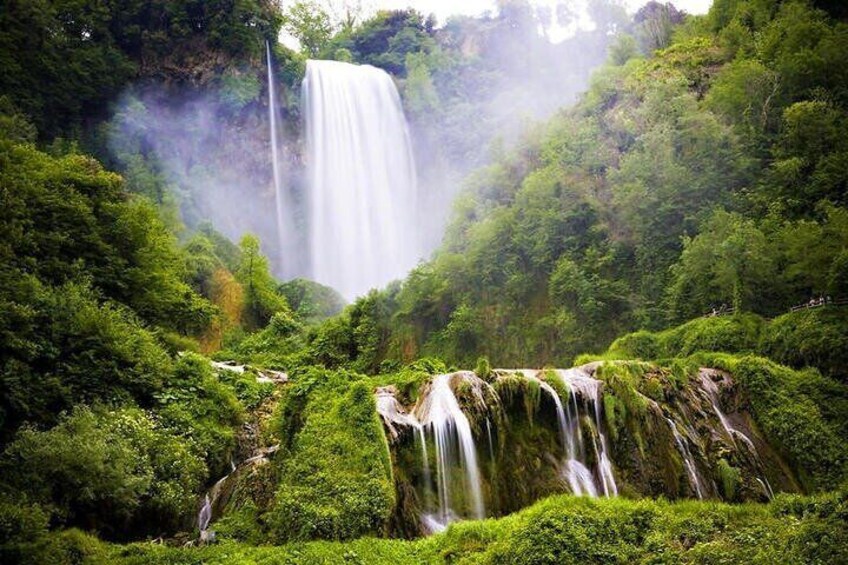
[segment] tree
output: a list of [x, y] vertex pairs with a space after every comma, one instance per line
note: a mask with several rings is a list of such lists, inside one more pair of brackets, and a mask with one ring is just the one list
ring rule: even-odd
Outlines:
[[295, 2], [283, 15], [283, 28], [298, 40], [304, 53], [309, 56], [316, 57], [328, 43], [334, 31], [329, 14], [325, 11], [314, 1], [309, 0]]
[[244, 294], [244, 319], [246, 326], [250, 329], [255, 329], [266, 326], [273, 315], [278, 312], [290, 310], [284, 297], [277, 292], [277, 284], [270, 272], [268, 260], [261, 252], [259, 239], [253, 235], [247, 234], [240, 240], [241, 261], [236, 273], [236, 278], [243, 288]]
[[676, 319], [681, 320], [698, 316], [722, 304], [731, 305], [737, 309], [771, 314], [783, 305], [775, 304], [775, 296], [780, 294], [780, 279], [775, 261], [776, 251], [765, 235], [753, 222], [734, 213], [717, 210], [704, 225], [700, 234], [693, 238], [685, 238], [680, 259], [672, 268], [673, 280], [669, 288], [669, 298]]

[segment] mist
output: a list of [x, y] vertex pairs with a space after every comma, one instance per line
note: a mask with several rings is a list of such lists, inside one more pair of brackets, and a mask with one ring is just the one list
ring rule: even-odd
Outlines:
[[[122, 96], [109, 127], [109, 146], [113, 156], [130, 171], [139, 166], [165, 180], [172, 191], [166, 196], [178, 205], [184, 223], [191, 229], [206, 222], [235, 242], [248, 232], [260, 237], [264, 253], [269, 257], [275, 274], [284, 279], [306, 275], [305, 255], [291, 252], [298, 246], [284, 246], [280, 237], [271, 144], [267, 86], [263, 77], [258, 73], [244, 77], [252, 88], [254, 96], [246, 102], [229, 99], [226, 90], [216, 86], [197, 88], [178, 88], [160, 85], [132, 88]], [[281, 212], [287, 223], [296, 223], [286, 233], [298, 233], [302, 227], [297, 204], [300, 175], [293, 163], [298, 157], [294, 138], [283, 124], [279, 125], [281, 182], [291, 197], [289, 205], [296, 209]]]
[[[441, 25], [424, 14], [403, 17], [417, 19], [418, 47], [402, 53], [393, 67], [356, 52], [356, 26], [348, 34], [355, 39], [337, 41], [342, 48], [319, 54], [314, 58], [350, 57], [353, 50], [354, 62], [382, 66], [390, 72], [401, 97], [413, 146], [418, 192], [414, 210], [402, 210], [402, 214], [415, 216], [403, 237], [415, 241], [416, 257], [383, 258], [398, 263], [379, 270], [387, 275], [361, 278], [377, 288], [391, 282], [387, 277], [403, 276], [412, 264], [428, 259], [442, 243], [453, 205], [470, 173], [490, 163], [558, 110], [571, 106], [586, 88], [592, 70], [605, 61], [610, 43], [629, 21], [622, 5], [617, 1], [589, 0], [578, 3], [558, 4], [503, 1], [481, 16], [451, 16]], [[125, 170], [139, 169], [167, 180], [170, 194], [152, 196], [176, 202], [186, 225], [192, 229], [206, 221], [235, 242], [245, 233], [257, 234], [278, 278], [314, 278], [316, 264], [337, 253], [328, 237], [316, 244], [311, 234], [315, 217], [309, 209], [311, 191], [307, 165], [314, 160], [306, 143], [299, 79], [290, 85], [278, 80], [279, 107], [269, 110], [268, 81], [263, 61], [219, 82], [191, 86], [135, 85], [122, 96], [109, 127], [109, 148]], [[279, 190], [275, 187], [270, 115], [278, 113]], [[382, 225], [399, 219], [374, 218], [370, 231], [387, 234]], [[348, 300], [368, 290], [365, 286], [346, 292]], [[324, 283], [339, 279], [323, 275]], [[399, 161], [387, 153], [386, 162]], [[362, 138], [354, 131], [349, 139]]]

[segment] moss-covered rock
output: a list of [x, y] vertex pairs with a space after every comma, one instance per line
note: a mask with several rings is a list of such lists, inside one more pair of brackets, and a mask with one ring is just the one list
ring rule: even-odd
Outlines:
[[273, 508], [268, 519], [272, 527], [272, 538], [281, 541], [315, 539], [348, 539], [364, 535], [384, 533], [395, 503], [393, 476], [388, 444], [376, 411], [371, 387], [363, 378], [345, 373], [326, 373], [308, 374], [313, 381], [302, 388], [295, 388], [289, 393], [294, 396], [303, 395], [297, 427], [286, 422], [282, 431], [284, 450], [281, 454], [281, 478]]

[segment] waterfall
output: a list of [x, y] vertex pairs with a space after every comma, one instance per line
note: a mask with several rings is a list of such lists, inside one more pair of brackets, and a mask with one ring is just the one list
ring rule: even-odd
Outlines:
[[203, 506], [202, 506], [198, 516], [198, 528], [201, 533], [206, 532], [211, 521], [212, 515], [212, 507], [210, 498], [208, 494], [206, 494], [205, 497]]
[[570, 414], [566, 415], [564, 407], [560, 397], [556, 390], [543, 380], [536, 375], [536, 371], [522, 369], [518, 371], [527, 379], [538, 383], [539, 387], [549, 395], [554, 403], [563, 450], [567, 457], [574, 458], [574, 435], [569, 431], [574, 427], [571, 423]]
[[279, 248], [279, 259], [282, 277], [286, 279], [294, 277], [298, 273], [299, 267], [297, 259], [300, 255], [298, 241], [297, 231], [294, 224], [294, 206], [288, 190], [284, 185], [282, 166], [280, 161], [281, 153], [279, 138], [279, 106], [276, 89], [276, 82], [273, 72], [270, 42], [266, 41], [266, 55], [268, 90], [268, 102], [271, 146], [270, 150], [272, 161], [277, 232]]
[[309, 196], [310, 248], [312, 279], [336, 289], [348, 300], [405, 275], [420, 258], [418, 215], [427, 212], [418, 209], [416, 175], [410, 139], [399, 96], [391, 77], [381, 69], [333, 61], [308, 60], [302, 88], [310, 182]]
[[695, 491], [699, 499], [703, 499], [703, 493], [696, 465], [687, 444], [684, 439], [678, 431], [676, 426], [672, 419], [665, 418], [670, 427], [678, 450], [683, 460], [691, 485]]
[[461, 409], [451, 386], [451, 379], [455, 377], [468, 380], [478, 378], [471, 373], [440, 374], [432, 379], [430, 386], [430, 390], [416, 410], [420, 423], [433, 435], [435, 446], [436, 470], [436, 480], [438, 496], [438, 514], [434, 517], [428, 517], [427, 521], [434, 521], [443, 525], [454, 519], [457, 509], [452, 507], [454, 495], [454, 491], [450, 475], [451, 469], [457, 467], [465, 468], [465, 492], [468, 498], [467, 502], [472, 516], [476, 518], [486, 517], [481, 489], [480, 471], [478, 466], [476, 448], [469, 420]]
[[763, 487], [763, 489], [768, 498], [773, 498], [773, 491], [764, 472], [764, 465], [757, 449], [752, 440], [742, 431], [734, 427], [719, 406], [719, 391], [718, 386], [712, 379], [709, 372], [702, 370], [699, 374], [701, 389], [706, 397], [710, 402], [713, 410], [719, 419], [732, 444], [737, 447], [737, 439], [742, 442], [748, 452], [753, 458], [757, 465], [763, 473], [761, 478], [755, 478]]
[[592, 497], [598, 496], [591, 471], [580, 461], [574, 458], [566, 460], [564, 468], [564, 473], [573, 494], [579, 496], [586, 495]]
[[[611, 462], [608, 455], [608, 442], [602, 426], [601, 413], [601, 382], [593, 378], [581, 368], [575, 368], [566, 370], [558, 370], [554, 372], [570, 390], [570, 395], [575, 397], [578, 393], [584, 402], [594, 411], [595, 427], [598, 440], [594, 445], [597, 454], [598, 464], [597, 471], [602, 493], [606, 496], [617, 495], [618, 491]], [[570, 484], [581, 479], [576, 474], [581, 472], [577, 465], [571, 464], [566, 467], [566, 472], [571, 473], [568, 478]], [[575, 426], [579, 435], [579, 423], [575, 422]]]

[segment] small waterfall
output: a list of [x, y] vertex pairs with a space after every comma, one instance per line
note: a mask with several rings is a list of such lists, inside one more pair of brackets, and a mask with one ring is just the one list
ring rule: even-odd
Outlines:
[[457, 509], [452, 507], [454, 495], [450, 474], [451, 469], [457, 466], [465, 470], [465, 491], [471, 515], [476, 518], [486, 517], [482, 495], [480, 471], [478, 466], [476, 448], [469, 420], [463, 412], [451, 387], [451, 378], [480, 380], [472, 373], [459, 373], [438, 375], [431, 381], [430, 390], [416, 410], [419, 420], [435, 439], [436, 477], [438, 496], [438, 515], [428, 518], [442, 524], [446, 524], [456, 518]]
[[198, 527], [201, 533], [201, 537], [206, 532], [211, 521], [212, 515], [212, 505], [208, 492], [205, 496], [204, 503], [198, 515]]
[[755, 478], [763, 487], [764, 493], [771, 499], [774, 495], [772, 489], [764, 472], [764, 465], [757, 449], [752, 440], [742, 431], [734, 427], [719, 406], [719, 391], [718, 386], [712, 379], [709, 372], [702, 370], [699, 374], [701, 388], [731, 441], [734, 446], [738, 446], [737, 439], [744, 445], [747, 451], [753, 458], [757, 465], [763, 473], [761, 478]]
[[266, 55], [268, 90], [268, 99], [272, 163], [277, 226], [281, 271], [283, 278], [290, 278], [296, 275], [298, 266], [296, 258], [300, 256], [298, 249], [298, 237], [294, 224], [293, 203], [289, 193], [283, 182], [283, 174], [281, 162], [281, 150], [279, 140], [279, 106], [276, 89], [276, 81], [273, 73], [273, 69], [270, 42], [266, 41]]
[[398, 437], [398, 431], [396, 426], [410, 426], [416, 428], [421, 428], [420, 424], [414, 416], [407, 414], [396, 398], [393, 387], [384, 387], [376, 389], [375, 396], [376, 408], [393, 438]]
[[486, 421], [486, 425], [488, 441], [489, 453], [490, 459], [493, 460], [495, 459], [494, 445], [490, 419], [487, 416]]
[[[594, 413], [595, 425], [598, 441], [594, 445], [597, 454], [598, 464], [597, 471], [602, 493], [606, 496], [618, 495], [618, 491], [611, 462], [608, 455], [608, 443], [603, 428], [601, 417], [601, 382], [591, 377], [587, 372], [580, 368], [574, 368], [566, 370], [557, 370], [555, 373], [569, 389], [571, 397], [575, 397], [579, 394], [584, 403], [588, 404]], [[574, 481], [578, 481], [579, 477], [569, 475], [569, 485]], [[571, 465], [566, 468], [573, 473], [577, 472], [575, 465]], [[579, 422], [575, 422], [576, 428], [579, 436]]]
[[518, 371], [527, 379], [537, 383], [541, 390], [545, 391], [551, 398], [554, 403], [556, 412], [562, 446], [565, 454], [569, 458], [574, 456], [574, 438], [570, 431], [573, 427], [566, 413], [559, 395], [556, 390], [543, 380], [538, 377], [536, 371], [526, 369], [522, 369]]
[[310, 252], [313, 279], [336, 289], [348, 300], [405, 275], [421, 257], [417, 181], [410, 138], [399, 95], [390, 76], [382, 70], [368, 65], [355, 65], [334, 61], [308, 60], [302, 91], [310, 182]]
[[670, 427], [674, 437], [677, 448], [684, 462], [691, 485], [695, 491], [699, 499], [703, 499], [703, 494], [701, 484], [695, 463], [687, 444], [678, 431], [675, 423], [670, 418], [665, 418]]
[[596, 497], [598, 496], [593, 477], [591, 472], [583, 463], [576, 459], [569, 459], [565, 462], [563, 473], [574, 495]]

